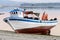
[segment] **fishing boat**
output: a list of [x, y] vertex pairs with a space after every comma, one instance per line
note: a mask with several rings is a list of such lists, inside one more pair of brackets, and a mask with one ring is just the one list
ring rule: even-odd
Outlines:
[[10, 17], [8, 17], [4, 18], [4, 21], [9, 24], [16, 33], [28, 33], [33, 34], [31, 33], [37, 34], [37, 33], [50, 35], [50, 29], [56, 26], [57, 22], [57, 19], [56, 18], [49, 20], [41, 20], [39, 16], [41, 14], [39, 13], [35, 13], [32, 11], [27, 11], [19, 9], [15, 9], [11, 11], [10, 12]]

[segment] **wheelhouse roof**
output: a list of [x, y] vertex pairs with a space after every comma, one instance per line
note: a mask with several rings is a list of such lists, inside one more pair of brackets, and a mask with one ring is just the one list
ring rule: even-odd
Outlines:
[[20, 9], [16, 8], [18, 9], [14, 9], [9, 12], [17, 12], [18, 11], [23, 12], [25, 10]]

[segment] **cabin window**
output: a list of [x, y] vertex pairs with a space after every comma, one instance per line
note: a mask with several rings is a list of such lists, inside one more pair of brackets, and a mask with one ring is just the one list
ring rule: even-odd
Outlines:
[[17, 12], [16, 13], [17, 15]]
[[14, 12], [10, 13], [13, 14], [13, 13]]
[[15, 12], [14, 13], [15, 15]]
[[12, 12], [9, 13], [12, 14]]
[[13, 15], [13, 12], [12, 13]]

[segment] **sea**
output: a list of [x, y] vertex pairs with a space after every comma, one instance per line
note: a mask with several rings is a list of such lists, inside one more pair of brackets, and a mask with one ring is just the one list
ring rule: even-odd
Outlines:
[[[51, 29], [51, 33], [49, 34], [54, 35], [60, 36], [60, 7], [38, 7], [40, 8], [35, 7], [37, 8], [31, 7], [27, 8], [22, 8], [28, 10], [28, 11], [32, 11], [38, 13], [40, 13], [40, 19], [43, 13], [44, 12], [48, 14], [48, 19], [52, 19], [57, 18], [58, 22], [58, 23], [55, 27]], [[3, 21], [3, 19], [10, 16], [9, 12], [14, 9], [19, 8], [21, 7], [16, 7], [12, 6], [14, 7], [1, 7], [0, 9], [0, 13], [5, 13], [2, 15], [0, 15], [0, 30], [1, 30], [14, 31], [8, 24]], [[60, 5], [59, 4], [59, 6], [60, 6]]]

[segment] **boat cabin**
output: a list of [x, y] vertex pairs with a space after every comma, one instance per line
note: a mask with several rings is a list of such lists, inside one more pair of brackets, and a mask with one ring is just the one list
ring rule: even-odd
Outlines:
[[39, 18], [40, 13], [39, 15], [39, 13], [35, 13], [32, 11], [28, 11], [24, 12], [24, 18], [33, 19], [34, 19], [38, 20]]
[[20, 18], [21, 17], [29, 19], [34, 19], [38, 20], [39, 18], [40, 13], [35, 13], [32, 11], [21, 11], [19, 10], [17, 11], [14, 10], [10, 12], [11, 17], [10, 15], [10, 17], [15, 19], [16, 18]]
[[15, 9], [11, 11], [10, 12], [10, 17], [13, 18], [18, 18], [23, 17], [23, 12], [19, 10]]

